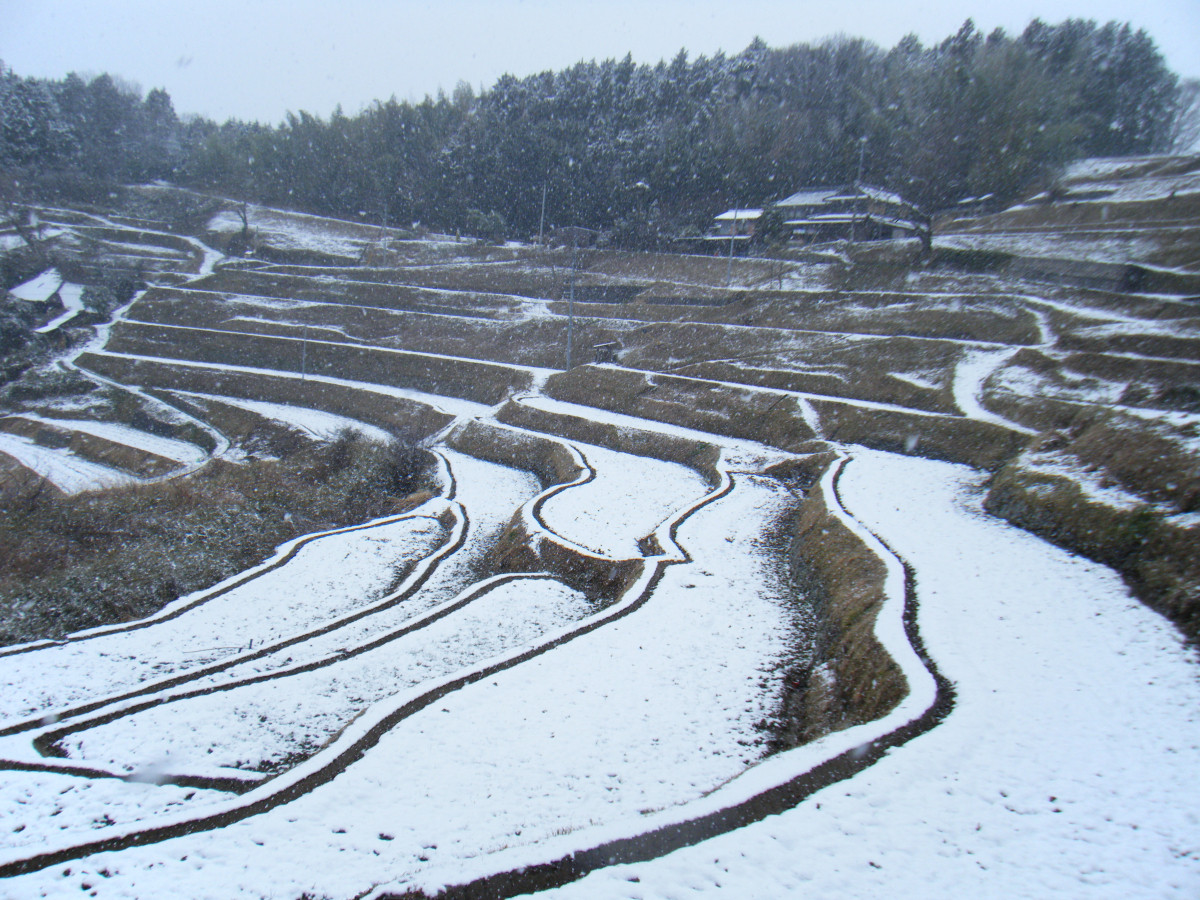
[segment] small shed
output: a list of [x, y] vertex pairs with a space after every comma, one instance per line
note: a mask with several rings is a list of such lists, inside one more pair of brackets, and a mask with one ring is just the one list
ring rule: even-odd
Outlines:
[[597, 364], [610, 364], [617, 363], [618, 359], [617, 356], [620, 346], [618, 342], [604, 342], [592, 345], [595, 354], [594, 361]]
[[727, 240], [731, 238], [735, 240], [749, 241], [755, 233], [763, 211], [761, 208], [754, 208], [728, 210], [714, 217], [706, 239], [721, 240]]

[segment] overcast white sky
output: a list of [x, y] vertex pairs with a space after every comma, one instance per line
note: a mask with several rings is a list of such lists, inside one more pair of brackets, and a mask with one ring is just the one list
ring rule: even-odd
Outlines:
[[772, 47], [814, 41], [835, 33], [863, 36], [887, 48], [911, 31], [929, 45], [953, 33], [968, 16], [985, 32], [998, 26], [1016, 34], [1035, 16], [1052, 23], [1070, 17], [1127, 21], [1149, 32], [1176, 73], [1200, 79], [1200, 0], [735, 0], [440, 0], [342, 0], [338, 3], [295, 0], [0, 0], [0, 60], [19, 75], [60, 78], [69, 72], [118, 75], [144, 89], [165, 87], [180, 114], [199, 113], [220, 121], [233, 117], [278, 123], [290, 109], [327, 116], [339, 102], [349, 115], [376, 99], [418, 100], [443, 88], [449, 93], [460, 79], [487, 88], [503, 73], [522, 75], [565, 67], [582, 59], [620, 58], [630, 51], [636, 61], [653, 63], [686, 48], [691, 56], [736, 53], [759, 35]]

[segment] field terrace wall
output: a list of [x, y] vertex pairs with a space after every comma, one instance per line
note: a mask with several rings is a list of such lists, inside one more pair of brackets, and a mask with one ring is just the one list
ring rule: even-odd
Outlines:
[[790, 673], [783, 711], [784, 732], [776, 739], [782, 749], [807, 743], [829, 733], [881, 717], [895, 707], [909, 690], [905, 675], [874, 635], [875, 619], [885, 599], [887, 570], [883, 562], [830, 508], [837, 500], [826, 495], [827, 485], [835, 483], [835, 478], [813, 483], [825, 468], [842, 466], [843, 459], [832, 453], [821, 453], [767, 470], [779, 476], [795, 478], [798, 472], [808, 488], [792, 529], [787, 561], [795, 588], [811, 603], [818, 629], [811, 661], [800, 671]]
[[188, 288], [233, 297], [240, 295], [273, 297], [286, 300], [323, 302], [397, 309], [424, 309], [449, 310], [479, 317], [500, 317], [521, 309], [524, 302], [507, 295], [482, 292], [427, 289], [419, 285], [377, 281], [362, 277], [355, 279], [334, 277], [324, 274], [283, 274], [253, 270], [224, 268], [210, 276], [189, 283]]
[[541, 522], [538, 511], [542, 502], [556, 491], [587, 480], [591, 474], [564, 444], [539, 434], [499, 426], [478, 420], [469, 420], [453, 430], [445, 441], [448, 446], [472, 456], [511, 467], [528, 469], [538, 476], [546, 490], [516, 513], [490, 553], [489, 562], [496, 572], [548, 572], [596, 602], [609, 603], [620, 597], [642, 574], [646, 563], [640, 559], [613, 559], [587, 551], [560, 538]]
[[[892, 291], [805, 291], [759, 289], [739, 292], [739, 299], [721, 307], [636, 303], [582, 302], [577, 292], [576, 315], [619, 318], [648, 323], [684, 321], [694, 324], [721, 324], [802, 331], [989, 342], [1024, 345], [1036, 344], [1040, 338], [1037, 317], [1023, 306], [1022, 297], [1001, 293], [988, 295], [948, 294], [934, 296]], [[565, 303], [550, 304], [555, 314], [566, 315]]]
[[927, 414], [844, 403], [832, 399], [804, 398], [699, 379], [649, 373], [609, 366], [587, 366], [549, 377], [544, 390], [555, 399], [621, 412], [711, 433], [758, 441], [792, 452], [808, 452], [812, 439], [825, 439], [963, 463], [985, 469], [996, 469], [1026, 445], [1029, 437], [997, 425], [961, 417]]
[[1192, 638], [1200, 638], [1200, 450], [1194, 426], [1091, 405], [1021, 398], [1021, 408], [1029, 416], [1050, 424], [1036, 443], [1003, 468], [992, 483], [985, 505], [986, 509], [1063, 547], [1109, 565], [1124, 574], [1139, 597], [1177, 622]]
[[687, 466], [700, 473], [713, 487], [721, 481], [717, 468], [721, 452], [720, 448], [713, 444], [667, 433], [631, 428], [559, 412], [554, 412], [526, 405], [517, 400], [509, 400], [496, 415], [497, 420], [522, 429], [556, 435], [563, 438], [601, 446], [618, 452], [654, 458]]
[[414, 288], [411, 298], [387, 297], [371, 302], [371, 298], [357, 298], [326, 292], [320, 298], [312, 297], [301, 299], [244, 291], [234, 293], [196, 290], [191, 283], [184, 287], [150, 289], [131, 310], [125, 318], [168, 324], [198, 325], [228, 320], [238, 311], [252, 311], [257, 316], [278, 318], [284, 316], [301, 325], [313, 317], [330, 316], [368, 328], [373, 326], [372, 317], [384, 317], [384, 322], [393, 322], [406, 316], [425, 313], [488, 322], [505, 319], [521, 309], [519, 305], [482, 303], [476, 295], [426, 297], [426, 292]]
[[122, 229], [99, 225], [83, 225], [75, 228], [80, 234], [97, 240], [110, 241], [125, 244], [143, 244], [180, 252], [190, 258], [198, 255], [197, 247], [188, 239], [159, 231], [147, 231], [136, 228]]
[[1142, 358], [1106, 353], [1071, 353], [1061, 361], [1065, 371], [1087, 377], [1094, 377], [1128, 384], [1120, 402], [1133, 406], [1144, 405], [1152, 407], [1200, 412], [1200, 362]]
[[258, 373], [248, 373], [189, 365], [185, 362], [134, 359], [85, 352], [76, 362], [83, 368], [119, 382], [152, 388], [225, 395], [243, 399], [260, 400], [316, 409], [361, 420], [385, 429], [408, 441], [418, 441], [438, 432], [454, 420], [454, 416], [412, 399], [402, 398], [353, 386]]
[[258, 449], [265, 446], [271, 454], [282, 457], [306, 444], [320, 443], [318, 439], [299, 429], [247, 408], [211, 397], [192, 397], [185, 392], [177, 392], [151, 387], [148, 393], [209, 424], [234, 443]]
[[[956, 413], [951, 385], [953, 369], [963, 351], [961, 343], [905, 337], [879, 338], [755, 327], [745, 328], [696, 323], [661, 323], [646, 326], [631, 334], [620, 362], [629, 367], [792, 391], [809, 392], [874, 402], [895, 404], [933, 412]], [[932, 383], [927, 386], [891, 373], [910, 373]]]
[[[211, 432], [196, 422], [172, 412], [155, 399], [150, 398], [131, 388], [114, 381], [97, 386], [93, 393], [98, 403], [83, 410], [73, 410], [29, 404], [34, 411], [55, 419], [68, 428], [75, 418], [85, 422], [110, 422], [191, 444], [210, 454], [215, 450], [218, 442]], [[94, 385], [94, 380], [80, 373], [79, 377]]]
[[983, 504], [987, 511], [1062, 547], [1113, 567], [1124, 575], [1137, 597], [1176, 622], [1190, 639], [1200, 642], [1200, 523], [1192, 517], [1166, 516], [1146, 504], [1115, 505], [1084, 491], [1077, 480], [1065, 474], [1042, 470], [1022, 458], [1011, 463], [998, 473]]
[[738, 284], [755, 284], [775, 277], [779, 267], [779, 261], [741, 258], [733, 259], [694, 255], [605, 250], [586, 252], [584, 266], [590, 276], [605, 275], [643, 280], [650, 282], [671, 282], [724, 288], [729, 273]]
[[498, 364], [341, 343], [216, 330], [122, 323], [114, 327], [106, 348], [110, 352], [228, 365], [245, 366], [345, 379], [414, 390], [494, 405], [513, 393], [531, 388], [534, 379], [528, 371]]
[[520, 296], [537, 299], [563, 297], [569, 280], [569, 269], [542, 268], [524, 263], [492, 262], [471, 266], [457, 264], [403, 267], [395, 270], [392, 279], [397, 284], [455, 291]]
[[[539, 316], [508, 321], [447, 313], [391, 310], [330, 303], [312, 303], [308, 305], [267, 307], [234, 298], [213, 304], [211, 295], [156, 291], [136, 304], [124, 318], [135, 323], [187, 326], [202, 325], [209, 328], [299, 338], [304, 337], [343, 343], [357, 339], [383, 347], [505, 364], [554, 368], [564, 366], [568, 324], [566, 318]], [[592, 344], [619, 341], [636, 325], [606, 320], [575, 319], [574, 344], [590, 357]]]
[[1156, 333], [1121, 333], [1108, 330], [1093, 332], [1082, 330], [1071, 333], [1061, 333], [1056, 343], [1061, 349], [1097, 353], [1122, 353], [1164, 358], [1172, 358], [1190, 362], [1200, 359], [1200, 336], [1185, 336]]
[[0, 417], [0, 431], [29, 438], [46, 447], [64, 449], [81, 458], [144, 478], [160, 477], [182, 467], [178, 461], [96, 435], [71, 429], [69, 421], [54, 424], [13, 416]]
[[1169, 410], [1184, 412], [1200, 412], [1200, 363], [1169, 359], [1159, 359], [1098, 353], [1072, 353], [1051, 355], [1031, 348], [1022, 348], [1003, 367], [991, 374], [984, 384], [984, 400], [988, 408], [1015, 421], [1038, 430], [1063, 427], [1074, 418], [1073, 409], [1094, 407], [1096, 401], [1087, 399], [1087, 390], [1098, 382], [1107, 382], [1121, 393], [1112, 401], [1129, 407], [1145, 407], [1156, 411]]
[[0, 501], [8, 501], [20, 499], [30, 500], [42, 495], [49, 497], [61, 497], [64, 492], [45, 477], [2, 451], [0, 451]]

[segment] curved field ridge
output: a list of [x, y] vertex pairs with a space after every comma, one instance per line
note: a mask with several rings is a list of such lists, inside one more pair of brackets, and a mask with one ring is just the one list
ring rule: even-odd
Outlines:
[[[150, 844], [195, 832], [232, 825], [309, 793], [358, 761], [402, 720], [460, 688], [481, 681], [634, 612], [650, 600], [668, 566], [690, 560], [676, 542], [677, 528], [699, 509], [729, 493], [735, 484], [727, 472], [722, 485], [660, 526], [654, 537], [667, 552], [648, 558], [637, 581], [618, 603], [596, 616], [526, 651], [439, 683], [419, 694], [378, 705], [347, 728], [330, 747], [291, 771], [244, 795], [240, 800], [211, 806], [203, 816], [190, 816], [80, 844], [49, 849], [35, 856], [9, 860], [0, 866], [0, 876], [14, 876], [94, 853]], [[544, 854], [578, 848], [580, 836], [592, 844], [599, 835], [605, 846], [650, 828], [655, 837], [642, 845], [666, 849], [661, 842], [673, 833], [690, 843], [710, 834], [714, 823], [725, 822], [730, 828], [750, 812], [755, 819], [769, 813], [768, 797], [785, 807], [795, 801], [794, 792], [814, 765], [823, 772], [853, 759], [853, 769], [869, 764], [890, 745], [886, 735], [899, 742], [944, 714], [933, 704], [937, 690], [934, 680], [907, 642], [904, 619], [905, 593], [903, 568], [894, 559], [889, 565], [888, 588], [889, 599], [877, 622], [880, 641], [897, 655], [913, 688], [909, 698], [885, 720], [836, 734], [813, 745], [774, 758], [746, 772], [712, 794], [680, 807], [618, 826], [581, 831], [578, 837], [553, 838], [521, 854]], [[513, 854], [500, 852], [481, 859], [492, 869], [509, 861]], [[829, 472], [827, 484], [831, 487], [836, 473]], [[594, 857], [575, 853], [572, 858], [590, 859]], [[546, 867], [535, 867], [528, 872], [542, 872]], [[607, 864], [595, 855], [595, 865]], [[843, 768], [837, 778], [850, 774]], [[571, 879], [583, 871], [574, 870]]]
[[[374, 590], [382, 595], [347, 613], [320, 618], [307, 624], [301, 623], [297, 630], [257, 647], [217, 647], [218, 657], [201, 657], [197, 664], [179, 667], [179, 674], [128, 683], [138, 685], [122, 692], [113, 692], [103, 684], [90, 686], [78, 679], [62, 699], [40, 702], [39, 710], [51, 709], [58, 718], [78, 716], [117, 702], [154, 693], [277, 651], [282, 648], [333, 630], [401, 600], [422, 584], [440, 560], [455, 549], [462, 539], [464, 524], [455, 504], [439, 499], [428, 502], [429, 510], [441, 504], [439, 515], [450, 518], [450, 527], [427, 549], [395, 590], [384, 590], [388, 576]], [[424, 506], [415, 511], [355, 528], [339, 530], [299, 539], [286, 545], [274, 560], [197, 597], [186, 598], [154, 617], [126, 626], [80, 633], [64, 644], [47, 646], [42, 653], [52, 652], [58, 647], [70, 648], [89, 638], [101, 639], [126, 635], [148, 627], [170, 623], [192, 611], [205, 609], [205, 604], [227, 595], [241, 587], [254, 585], [258, 578], [282, 571], [307, 547], [320, 539], [369, 531], [374, 528], [401, 525], [429, 515]], [[43, 711], [36, 718], [19, 720], [0, 729], [0, 737], [39, 727], [47, 713]], [[14, 660], [33, 659], [36, 667], [41, 657], [33, 652], [43, 647], [26, 647], [24, 655], [9, 657]], [[15, 676], [6, 674], [4, 678], [16, 681]]]
[[955, 687], [956, 706], [938, 727], [885, 754], [871, 769], [771, 819], [646, 862], [607, 867], [543, 896], [550, 900], [678, 897], [680, 884], [704, 896], [768, 900], [790, 895], [865, 900], [882, 897], [925, 898], [984, 897], [1189, 900], [1200, 895], [1200, 867], [1196, 855], [1198, 794], [1194, 774], [1200, 764], [1200, 687], [1196, 679], [1196, 655], [1163, 619], [1136, 603], [1112, 571], [1047, 544], [980, 511], [980, 475], [958, 466], [859, 451], [838, 486], [847, 506], [915, 566], [922, 602], [917, 616], [925, 646]]
[[[1082, 258], [1041, 261], [939, 245], [930, 266], [902, 243], [810, 249], [787, 263], [471, 244], [441, 238], [398, 242], [375, 230], [358, 267], [263, 242], [273, 259], [224, 259], [194, 239], [139, 232], [140, 221], [46, 210], [68, 259], [82, 236], [98, 241], [109, 266], [140, 252], [158, 279], [60, 364], [137, 402], [178, 405], [207, 454], [234, 465], [282, 427], [240, 407], [189, 400], [169, 390], [211, 392], [356, 418], [441, 456], [443, 496], [393, 524], [326, 536], [188, 611], [0, 651], [0, 714], [0, 771], [0, 894], [27, 897], [480, 900], [521, 895], [608, 900], [835, 898], [1039, 898], [1192, 900], [1200, 894], [1200, 698], [1195, 649], [1133, 600], [1114, 574], [989, 517], [998, 515], [1122, 572], [1135, 592], [1196, 637], [1196, 508], [1198, 329], [1186, 240], [1151, 268]], [[1053, 215], [1107, 217], [1112, 199], [1077, 203], [1070, 175], [1064, 193], [954, 228], [1010, 231]], [[388, 534], [405, 547], [385, 580], [370, 541]], [[82, 397], [16, 408], [39, 415], [90, 414]], [[1174, 176], [1196, 181], [1200, 156], [1167, 161]], [[1107, 258], [1137, 216], [1093, 242]], [[1077, 251], [1080, 231], [1036, 241]], [[93, 434], [82, 455], [106, 463], [108, 450]], [[559, 371], [573, 339], [583, 364]], [[293, 584], [274, 599], [259, 586]]]
[[[505, 508], [509, 509], [536, 484], [528, 474], [471, 458], [447, 448], [434, 451], [442, 469], [441, 479], [447, 498], [462, 495], [474, 516], [452, 500], [459, 514], [450, 540], [429, 559], [434, 565], [420, 564], [424, 573], [406, 583], [389, 602], [376, 606], [371, 615], [352, 618], [335, 629], [324, 629], [303, 642], [292, 642], [263, 656], [253, 655], [232, 666], [219, 666], [183, 683], [181, 689], [168, 689], [101, 707], [99, 714], [77, 717], [34, 733], [33, 744], [42, 755], [59, 756], [63, 751], [55, 744], [67, 736], [171, 703], [310, 672], [352, 660], [436, 622], [497, 586], [519, 576], [487, 580], [456, 598], [454, 585], [465, 587], [490, 538], [479, 529], [493, 531], [501, 526]], [[157, 782], [243, 793], [264, 779], [261, 774], [227, 769], [210, 776], [178, 774], [178, 761], [163, 757], [150, 761]], [[57, 760], [35, 762], [4, 760], [0, 765], [7, 769], [70, 774], [91, 778], [141, 779], [144, 767], [95, 768]], [[465, 481], [456, 474], [460, 468], [468, 476]]]
[[[849, 460], [845, 455], [825, 473], [821, 485], [826, 497], [836, 499], [829, 510], [877, 554], [887, 567], [886, 602], [875, 619], [874, 634], [905, 674], [910, 690], [898, 706], [882, 718], [834, 733], [804, 746], [769, 757], [700, 799], [655, 814], [546, 841], [539, 846], [495, 854], [476, 866], [493, 871], [467, 883], [455, 883], [453, 876], [434, 871], [421, 878], [421, 886], [441, 898], [496, 898], [516, 896], [569, 883], [596, 869], [658, 857], [682, 847], [694, 845], [790, 809], [823, 788], [858, 774], [890, 751], [939, 724], [954, 707], [954, 687], [939, 674], [923, 648], [916, 627], [916, 590], [911, 574], [895, 554], [843, 508], [836, 486]], [[371, 896], [384, 898], [399, 897], [383, 887]], [[455, 869], [473, 868], [471, 860]], [[510, 867], [497, 873], [497, 864]]]
[[358, 761], [401, 721], [452, 692], [527, 661], [634, 612], [649, 600], [654, 588], [662, 578], [666, 566], [690, 560], [674, 539], [680, 524], [697, 510], [732, 490], [733, 481], [726, 475], [721, 485], [658, 527], [654, 537], [666, 551], [645, 561], [639, 577], [618, 602], [582, 622], [553, 633], [534, 646], [520, 652], [437, 681], [417, 691], [374, 706], [345, 729], [328, 747], [298, 766], [233, 801], [212, 806], [206, 814], [199, 816], [166, 817], [154, 827], [126, 829], [93, 841], [48, 848], [39, 853], [0, 860], [0, 877], [11, 877], [37, 871], [49, 866], [97, 853], [153, 844], [180, 836], [228, 826], [266, 812], [309, 793]]
[[476, 585], [463, 596], [432, 610], [397, 632], [320, 663], [277, 672], [233, 684], [191, 692], [104, 725], [79, 724], [45, 736], [74, 759], [97, 759], [103, 764], [138, 770], [156, 759], [171, 759], [172, 770], [204, 774], [215, 766], [248, 768], [242, 793], [286, 764], [315, 751], [370, 705], [534, 641], [538, 637], [592, 612], [586, 599], [548, 577], [530, 574], [498, 576]]

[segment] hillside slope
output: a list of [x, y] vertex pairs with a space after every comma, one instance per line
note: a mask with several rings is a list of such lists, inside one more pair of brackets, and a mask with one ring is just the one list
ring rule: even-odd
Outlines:
[[[145, 282], [123, 307], [62, 322], [7, 375], [0, 428], [3, 516], [14, 534], [37, 513], [55, 512], [85, 539], [87, 498], [167, 489], [237, 513], [296, 501], [255, 474], [300, 458], [315, 495], [349, 471], [352, 450], [391, 439], [421, 459], [419, 480], [361, 482], [354, 521], [312, 522], [262, 558], [69, 633], [52, 628], [0, 649], [0, 781], [4, 814], [0, 885], [21, 895], [323, 897], [675, 896], [681, 889], [715, 895], [957, 896], [969, 882], [984, 896], [1193, 897], [1200, 886], [1190, 774], [1200, 762], [1195, 640], [1200, 634], [1200, 316], [1196, 303], [1195, 158], [1145, 158], [1077, 164], [1052, 191], [998, 214], [942, 223], [931, 259], [909, 244], [827, 245], [777, 259], [687, 257], [412, 238], [275, 209], [238, 208], [161, 186], [129, 189], [122, 210], [39, 210], [43, 259], [83, 286], [122, 266]], [[26, 622], [57, 616], [20, 598], [32, 561], [2, 580]], [[205, 553], [202, 543], [152, 563], [172, 570]], [[167, 213], [191, 204], [206, 212], [186, 222]]]

